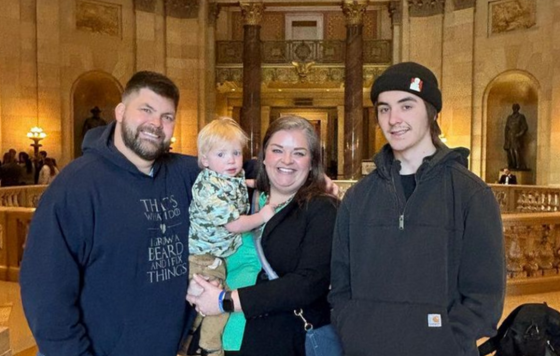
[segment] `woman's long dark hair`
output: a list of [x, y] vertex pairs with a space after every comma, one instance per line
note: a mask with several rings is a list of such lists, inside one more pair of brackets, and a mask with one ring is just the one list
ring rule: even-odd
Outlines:
[[300, 204], [306, 203], [315, 196], [326, 194], [326, 184], [324, 170], [321, 160], [321, 151], [319, 139], [314, 128], [309, 121], [302, 117], [293, 115], [280, 118], [272, 122], [265, 134], [263, 141], [263, 145], [258, 157], [258, 173], [256, 183], [256, 189], [270, 194], [270, 182], [263, 163], [265, 158], [266, 150], [273, 135], [280, 131], [294, 131], [298, 130], [304, 133], [308, 144], [311, 157], [311, 169], [307, 179], [295, 195], [294, 199]]
[[55, 167], [55, 163], [53, 159], [48, 157], [44, 159], [44, 164], [49, 168], [50, 176], [54, 176], [56, 174]]

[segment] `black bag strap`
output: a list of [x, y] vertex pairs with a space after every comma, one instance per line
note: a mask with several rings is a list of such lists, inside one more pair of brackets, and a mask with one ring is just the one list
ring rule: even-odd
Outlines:
[[499, 327], [495, 336], [489, 339], [478, 347], [479, 355], [482, 356], [486, 355], [496, 350], [497, 350], [500, 340], [503, 338], [507, 331], [511, 326], [515, 318], [519, 312], [526, 304], [522, 304], [513, 310], [506, 318]]

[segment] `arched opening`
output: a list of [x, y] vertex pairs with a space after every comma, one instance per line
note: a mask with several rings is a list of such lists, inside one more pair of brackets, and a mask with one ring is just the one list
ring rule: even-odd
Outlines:
[[[99, 71], [92, 71], [84, 74], [77, 79], [73, 86], [72, 94], [73, 134], [73, 142], [74, 146], [73, 153], [75, 158], [81, 155], [81, 146], [86, 129], [103, 123], [109, 123], [115, 119], [114, 112], [114, 108], [121, 101], [122, 87], [116, 78], [107, 73]], [[97, 110], [97, 114], [103, 121], [95, 119], [91, 120]], [[87, 121], [88, 125], [83, 126]]]
[[[519, 113], [524, 115], [528, 129], [525, 134], [519, 137], [519, 160], [521, 168], [509, 167], [517, 171], [518, 181], [522, 184], [536, 184], [537, 168], [538, 111], [538, 97], [539, 85], [535, 78], [527, 72], [514, 70], [502, 73], [489, 83], [486, 90], [486, 131], [485, 180], [490, 183], [497, 182], [500, 170], [511, 165], [511, 159], [508, 165], [508, 150], [504, 149], [509, 146], [511, 154], [511, 138], [505, 139], [506, 129], [509, 116], [513, 114], [513, 104], [519, 104], [520, 108]], [[510, 129], [516, 125], [510, 119]]]

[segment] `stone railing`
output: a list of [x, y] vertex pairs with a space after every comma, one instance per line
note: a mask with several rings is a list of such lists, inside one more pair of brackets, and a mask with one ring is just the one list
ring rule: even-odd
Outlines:
[[41, 196], [47, 186], [45, 185], [31, 185], [29, 186], [18, 186], [12, 187], [0, 188], [0, 207], [36, 207]]
[[490, 184], [496, 198], [500, 206], [502, 213], [524, 213], [547, 212], [555, 212], [560, 211], [560, 188], [530, 185], [510, 185]]
[[11, 281], [18, 281], [20, 266], [23, 255], [23, 250], [25, 245], [29, 227], [35, 208], [11, 207], [0, 207], [0, 280]]
[[508, 277], [508, 294], [522, 294], [547, 291], [560, 289], [560, 212], [502, 214], [504, 230], [506, 262]]
[[[500, 206], [502, 214], [517, 213], [556, 212], [560, 212], [560, 188], [556, 187], [552, 187], [531, 185], [511, 185], [489, 184]], [[357, 182], [353, 180], [336, 180], [334, 181], [340, 188], [339, 197], [342, 198], [347, 189]]]
[[14, 281], [18, 281], [19, 270], [30, 222], [36, 207], [42, 194], [47, 186], [43, 185], [32, 185], [28, 186], [23, 186], [0, 188], [0, 280]]
[[558, 269], [560, 266], [560, 212], [553, 213], [536, 213], [514, 214], [502, 214], [502, 220], [503, 220], [508, 277], [513, 278], [528, 278], [558, 275]]

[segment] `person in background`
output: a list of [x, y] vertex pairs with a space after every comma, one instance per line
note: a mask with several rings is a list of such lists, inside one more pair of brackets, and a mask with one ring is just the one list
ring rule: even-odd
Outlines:
[[43, 193], [30, 227], [20, 273], [21, 296], [26, 317], [41, 354], [48, 356], [97, 356], [102, 355], [175, 356], [189, 329], [192, 309], [185, 300], [187, 290], [189, 209], [192, 185], [200, 171], [195, 158], [166, 152], [174, 130], [180, 90], [168, 77], [154, 72], [142, 71], [133, 75], [125, 86], [121, 103], [116, 106], [114, 123], [89, 130], [84, 141], [84, 155], [68, 164]]
[[27, 153], [22, 151], [18, 155], [18, 162], [22, 170], [22, 174], [21, 183], [24, 185], [34, 185], [34, 166], [32, 161]]
[[512, 185], [513, 185], [517, 184], [517, 180], [516, 176], [512, 173], [511, 172], [508, 168], [504, 168], [503, 173], [500, 177], [499, 182], [499, 184]]
[[34, 157], [35, 164], [36, 168], [35, 173], [35, 184], [38, 184], [39, 176], [39, 174], [43, 167], [45, 159], [46, 159], [48, 154], [45, 150], [41, 150], [38, 157]]
[[[274, 215], [274, 207], [269, 204], [253, 215], [246, 215], [249, 210], [248, 192], [243, 169], [243, 150], [247, 143], [248, 137], [238, 124], [231, 118], [219, 118], [211, 122], [200, 131], [197, 142], [199, 167], [203, 169], [194, 184], [192, 191], [193, 198], [189, 210], [190, 221], [189, 240], [189, 279], [195, 272], [223, 285], [225, 281], [226, 267], [223, 259], [235, 253], [241, 244], [241, 233], [253, 230], [265, 223]], [[228, 314], [224, 313], [214, 316], [206, 316], [202, 321], [199, 344], [205, 354], [214, 355], [223, 355], [221, 338]]]
[[55, 178], [59, 173], [59, 169], [55, 166], [55, 162], [53, 158], [48, 157], [44, 159], [44, 164], [39, 174], [38, 183], [38, 184], [43, 185], [49, 185]]
[[436, 76], [427, 68], [413, 61], [390, 66], [373, 84], [371, 98], [377, 113], [378, 124], [388, 142], [374, 158], [376, 169], [347, 191], [338, 213], [334, 235], [332, 265], [332, 290], [329, 297], [333, 307], [332, 320], [341, 337], [345, 355], [392, 356], [478, 356], [477, 339], [494, 334], [502, 312], [505, 290], [505, 258], [500, 210], [492, 191], [487, 184], [466, 168], [468, 149], [450, 149], [441, 142], [437, 117], [442, 107], [442, 99]]
[[[231, 313], [223, 337], [223, 345], [227, 355], [260, 356], [295, 356], [305, 355], [305, 331], [303, 321], [293, 313], [295, 309], [301, 309], [305, 318], [316, 328], [329, 324], [330, 307], [327, 301], [329, 286], [332, 237], [337, 208], [337, 199], [327, 193], [327, 186], [321, 161], [319, 140], [312, 125], [302, 117], [286, 116], [272, 122], [264, 137], [262, 150], [259, 154], [258, 168], [256, 206], [262, 208], [268, 203], [277, 205], [276, 214], [261, 228], [242, 236], [243, 243], [237, 251], [226, 259], [228, 274], [226, 282], [232, 291], [227, 291], [208, 282], [198, 274], [193, 277], [187, 298], [199, 312], [208, 315]], [[267, 263], [260, 260], [257, 248], [262, 249], [262, 256], [266, 257]]]
[[21, 182], [23, 171], [15, 158], [10, 149], [10, 152], [6, 152], [3, 157], [3, 162], [0, 168], [0, 185], [3, 187], [16, 186], [21, 184]]

